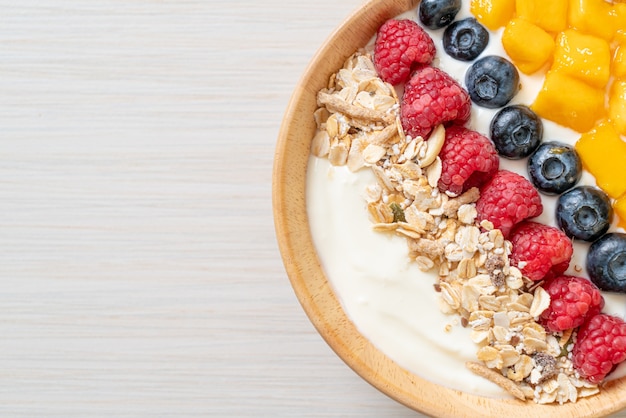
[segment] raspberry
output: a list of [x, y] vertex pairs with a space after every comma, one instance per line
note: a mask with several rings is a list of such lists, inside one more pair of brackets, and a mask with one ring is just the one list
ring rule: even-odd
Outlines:
[[458, 126], [453, 126], [446, 129], [445, 141], [439, 155], [442, 162], [442, 173], [437, 187], [443, 192], [448, 191], [457, 195], [473, 187], [479, 187], [497, 172], [499, 165], [499, 158], [491, 141], [477, 132]]
[[561, 231], [554, 227], [530, 221], [521, 222], [512, 232], [510, 239], [513, 248], [510, 257], [511, 265], [518, 267], [525, 276], [534, 281], [551, 278], [563, 274], [568, 267], [573, 253], [572, 241]]
[[559, 276], [546, 282], [543, 287], [550, 296], [550, 306], [541, 314], [540, 321], [549, 331], [558, 332], [577, 327], [583, 324], [587, 318], [590, 318], [600, 313], [604, 305], [604, 300], [598, 288], [588, 280], [583, 278], [572, 276]]
[[613, 368], [613, 367], [626, 359], [626, 323], [620, 318], [604, 314], [598, 314], [589, 319], [580, 329], [573, 350], [573, 366], [580, 376], [595, 384], [600, 383]]
[[438, 125], [444, 123], [448, 125], [453, 124], [461, 125], [469, 119], [471, 112], [471, 103], [468, 93], [453, 79], [449, 75], [437, 68], [427, 66], [417, 70], [406, 84], [401, 103], [401, 120], [403, 128], [406, 134], [415, 137], [427, 138], [432, 129]]
[[375, 43], [374, 60], [376, 69], [383, 80], [395, 85], [405, 82], [409, 77], [412, 68], [416, 65], [431, 64], [436, 52], [434, 43], [430, 36], [415, 22], [407, 19], [400, 20], [390, 19], [379, 28]]
[[487, 220], [493, 223], [494, 227], [501, 230], [504, 236], [508, 237], [512, 228], [517, 224], [525, 219], [539, 216], [543, 210], [541, 199], [536, 189], [527, 179], [515, 173], [505, 170], [501, 170], [496, 173], [491, 180], [481, 188], [480, 197], [476, 203], [479, 221]]

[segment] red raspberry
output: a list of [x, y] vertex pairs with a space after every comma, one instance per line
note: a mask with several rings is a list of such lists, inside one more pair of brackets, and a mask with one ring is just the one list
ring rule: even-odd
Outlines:
[[469, 119], [471, 112], [471, 101], [468, 93], [452, 78], [448, 74], [437, 68], [427, 66], [417, 70], [406, 84], [401, 103], [401, 120], [403, 128], [406, 134], [415, 137], [420, 136], [426, 139], [434, 127], [442, 123], [449, 124], [453, 123], [461, 125]]
[[453, 126], [446, 129], [445, 141], [439, 155], [442, 162], [442, 173], [437, 187], [443, 192], [448, 191], [457, 195], [471, 188], [480, 186], [497, 172], [499, 167], [499, 157], [491, 141], [477, 132], [458, 126]]
[[405, 82], [409, 77], [412, 68], [416, 65], [430, 64], [435, 56], [436, 50], [432, 39], [416, 22], [407, 19], [401, 20], [390, 19], [379, 28], [375, 43], [374, 60], [376, 69], [383, 80], [395, 85]]
[[512, 228], [517, 224], [525, 219], [539, 216], [543, 210], [541, 199], [536, 189], [526, 178], [507, 170], [501, 170], [496, 173], [491, 180], [481, 188], [480, 197], [476, 203], [479, 221], [487, 220], [493, 223], [494, 227], [501, 230], [504, 236], [508, 237]]
[[[511, 265], [518, 267], [525, 276], [534, 281], [551, 278], [563, 274], [568, 267], [573, 253], [572, 242], [562, 231], [554, 227], [530, 221], [521, 222], [512, 232], [510, 239], [513, 248], [510, 257]], [[522, 268], [519, 263], [526, 263]]]
[[583, 278], [572, 276], [559, 276], [546, 282], [543, 287], [550, 296], [550, 306], [541, 314], [540, 321], [549, 331], [558, 332], [577, 327], [583, 324], [585, 320], [599, 314], [604, 306], [604, 299], [598, 288], [594, 284], [588, 280]]
[[598, 314], [589, 319], [580, 329], [573, 350], [573, 366], [580, 376], [595, 384], [599, 384], [614, 367], [626, 359], [626, 323], [620, 318], [604, 314]]

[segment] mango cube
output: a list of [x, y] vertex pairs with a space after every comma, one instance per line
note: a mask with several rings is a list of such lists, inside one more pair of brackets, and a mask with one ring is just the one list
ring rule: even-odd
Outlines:
[[553, 69], [583, 81], [592, 86], [598, 88], [604, 88], [608, 82], [610, 76], [611, 56], [610, 46], [606, 40], [591, 35], [587, 35], [574, 30], [567, 30], [558, 34], [554, 55]]
[[613, 207], [615, 214], [619, 217], [618, 221], [618, 225], [626, 229], [626, 195], [624, 195], [614, 202]]
[[570, 0], [568, 15], [568, 21], [570, 26], [583, 32], [600, 37], [608, 41], [612, 39], [616, 31], [620, 28], [624, 28], [626, 12], [622, 5], [617, 4], [613, 5], [603, 0]]
[[603, 118], [605, 114], [605, 94], [603, 89], [597, 89], [577, 79], [558, 71], [549, 71], [546, 76], [542, 87], [531, 107], [536, 113], [545, 118], [580, 132], [585, 132], [593, 128], [597, 120]]
[[624, 45], [619, 45], [616, 49], [614, 54], [612, 63], [611, 72], [614, 77], [622, 77], [626, 76], [626, 44]]
[[[613, 82], [609, 98], [609, 118], [613, 124], [617, 132], [622, 135], [626, 135], [626, 80], [617, 80]], [[626, 167], [624, 167], [624, 175], [626, 175]]]
[[517, 17], [524, 19], [540, 27], [549, 32], [559, 32], [563, 30], [567, 27], [568, 13], [568, 0], [516, 0], [516, 5]]
[[523, 19], [516, 18], [509, 21], [504, 30], [502, 37], [502, 43], [506, 52], [513, 61], [520, 71], [526, 74], [531, 74], [542, 68], [551, 58], [555, 47], [553, 38], [541, 28]]
[[[611, 18], [615, 27], [616, 32], [623, 32], [624, 28], [626, 28], [626, 3], [622, 2], [617, 2], [613, 1], [613, 9], [611, 14]], [[617, 39], [614, 35], [613, 39]]]
[[494, 30], [504, 26], [513, 16], [515, 12], [515, 0], [471, 0], [470, 6], [470, 10], [477, 20], [489, 29]]
[[618, 78], [626, 76], [626, 30], [619, 30], [615, 35], [615, 40], [618, 44], [613, 55], [611, 66], [611, 73], [614, 77]]
[[603, 122], [590, 131], [582, 135], [577, 142], [575, 147], [583, 163], [584, 168], [587, 170], [595, 177], [597, 185], [613, 198], [618, 198], [626, 193], [626, 175], [624, 175], [626, 166], [626, 143], [610, 123]]

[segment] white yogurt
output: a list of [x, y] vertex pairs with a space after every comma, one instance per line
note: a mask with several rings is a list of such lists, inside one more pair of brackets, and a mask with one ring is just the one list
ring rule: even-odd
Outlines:
[[[408, 258], [406, 240], [398, 236], [375, 232], [367, 216], [364, 192], [366, 186], [376, 181], [371, 171], [365, 169], [353, 174], [345, 167], [334, 167], [325, 159], [310, 157], [306, 200], [313, 240], [326, 274], [347, 315], [363, 335], [389, 357], [408, 370], [437, 384], [486, 396], [505, 396], [499, 387], [467, 370], [464, 362], [475, 358], [476, 347], [470, 340], [469, 329], [460, 326], [458, 317], [445, 315], [440, 312], [433, 286], [436, 282], [436, 275], [422, 272]], [[454, 324], [450, 332], [445, 332], [446, 324]]]
[[[307, 177], [306, 200], [313, 241], [326, 274], [347, 315], [363, 335], [379, 349], [402, 367], [434, 383], [473, 394], [491, 397], [511, 397], [492, 382], [477, 376], [465, 368], [465, 362], [475, 360], [477, 347], [470, 339], [470, 329], [461, 327], [458, 315], [444, 315], [438, 307], [438, 295], [432, 286], [438, 281], [435, 273], [423, 273], [409, 258], [405, 238], [388, 233], [375, 232], [368, 218], [366, 201], [364, 196], [365, 188], [377, 182], [368, 168], [352, 174], [347, 167], [333, 167], [327, 160], [311, 156], [309, 160]], [[465, 72], [469, 65], [448, 56], [442, 48], [442, 31], [428, 31], [435, 42], [437, 55], [432, 65], [440, 67], [463, 85]], [[522, 88], [510, 104], [520, 103], [529, 104], [533, 102], [543, 82], [543, 74], [528, 76], [520, 73]], [[543, 142], [555, 140], [573, 145], [581, 134], [545, 120]], [[488, 136], [490, 122], [497, 111], [473, 105], [470, 128]], [[567, 274], [584, 275], [585, 258], [589, 243], [574, 242], [574, 255]], [[604, 293], [606, 304], [604, 312], [622, 317], [626, 317], [626, 296]], [[536, 221], [555, 226], [556, 197], [541, 195], [545, 211]], [[501, 31], [491, 33], [489, 45], [482, 55], [506, 55], [500, 40]], [[527, 176], [526, 160], [514, 161], [500, 158], [500, 167]], [[595, 185], [595, 179], [587, 172], [579, 184]], [[470, 16], [468, 0], [456, 19]], [[622, 365], [611, 377], [626, 375], [626, 366]], [[415, 19], [417, 11], [413, 10], [398, 17]]]

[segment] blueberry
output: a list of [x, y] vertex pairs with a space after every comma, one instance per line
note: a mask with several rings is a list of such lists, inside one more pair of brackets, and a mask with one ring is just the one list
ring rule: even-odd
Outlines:
[[575, 149], [570, 145], [557, 142], [547, 142], [542, 144], [533, 152], [528, 161], [528, 169], [531, 182], [542, 192], [546, 194], [560, 194], [571, 188], [579, 181], [582, 174], [582, 164], [579, 156]]
[[592, 282], [602, 290], [626, 293], [626, 234], [622, 233], [609, 233], [593, 243], [590, 247], [587, 256], [586, 264], [588, 273]]
[[595, 187], [589, 186], [581, 186], [571, 189], [558, 197], [556, 211], [556, 220], [558, 225], [569, 237], [591, 242], [596, 240], [606, 233], [611, 223], [613, 216], [613, 212], [610, 199], [603, 191]]
[[461, 7], [461, 0], [422, 0], [419, 5], [418, 14], [420, 20], [422, 24], [430, 29], [437, 29], [442, 28], [450, 24], [454, 19]]
[[486, 56], [476, 61], [467, 71], [465, 77], [465, 81], [471, 100], [481, 106], [488, 108], [498, 108], [507, 104], [515, 95], [519, 89], [519, 74], [516, 68], [510, 61], [498, 56]]
[[543, 136], [543, 125], [541, 119], [530, 109], [526, 106], [522, 105], [511, 105], [500, 110], [494, 117], [491, 122], [490, 129], [490, 136], [499, 154], [505, 158], [514, 159], [519, 159], [527, 157], [539, 146]]
[[486, 47], [489, 41], [489, 32], [474, 18], [466, 18], [466, 19], [455, 21], [446, 28], [443, 35], [443, 46], [446, 53], [457, 60], [466, 61], [472, 61], [480, 55]]

